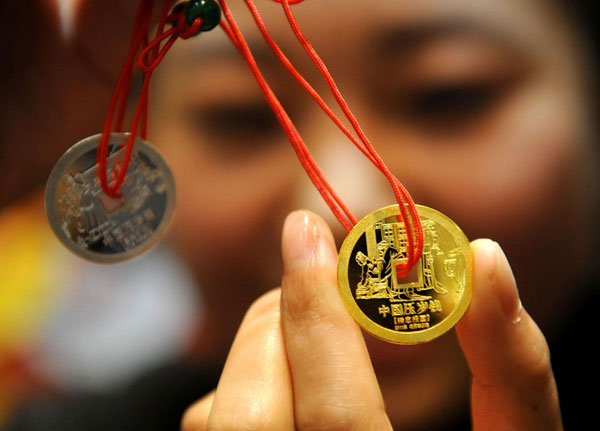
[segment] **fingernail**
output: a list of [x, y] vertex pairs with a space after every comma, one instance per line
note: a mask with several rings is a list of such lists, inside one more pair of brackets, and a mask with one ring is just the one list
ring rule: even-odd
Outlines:
[[497, 249], [497, 263], [496, 274], [498, 285], [503, 287], [503, 289], [498, 289], [497, 293], [503, 310], [505, 314], [511, 321], [516, 323], [520, 321], [521, 317], [522, 304], [519, 295], [515, 278], [505, 253], [497, 242], [495, 242]]
[[285, 272], [292, 271], [300, 267], [306, 266], [310, 261], [315, 253], [316, 248], [319, 238], [319, 230], [315, 219], [311, 214], [303, 211], [297, 211], [290, 214], [286, 219], [283, 230], [282, 241], [282, 252]]

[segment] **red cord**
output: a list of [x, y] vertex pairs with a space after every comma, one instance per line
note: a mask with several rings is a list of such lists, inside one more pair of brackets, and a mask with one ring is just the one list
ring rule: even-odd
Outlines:
[[[142, 0], [138, 9], [135, 26], [128, 54], [120, 74], [108, 108], [105, 120], [102, 137], [97, 150], [98, 176], [102, 190], [111, 198], [121, 198], [120, 190], [124, 182], [129, 167], [138, 130], [142, 139], [146, 139], [150, 81], [153, 73], [174, 43], [179, 38], [186, 39], [199, 33], [202, 22], [201, 18], [196, 19], [191, 26], [187, 24], [182, 10], [176, 14], [169, 15], [171, 0], [165, 0], [160, 16], [155, 38], [149, 43], [149, 28], [154, 0]], [[107, 164], [109, 139], [114, 119], [115, 124], [114, 131], [121, 132], [127, 101], [130, 90], [134, 64], [145, 73], [141, 92], [134, 113], [123, 157], [113, 166], [111, 178], [108, 178], [108, 168]], [[169, 22], [175, 23], [174, 27], [165, 31], [164, 27]], [[168, 39], [161, 48], [161, 43]]]
[[[413, 265], [417, 263], [421, 256], [423, 247], [423, 232], [419, 216], [411, 196], [405, 188], [387, 167], [366, 136], [346, 102], [343, 98], [336, 84], [324, 63], [301, 30], [296, 20], [290, 7], [291, 0], [280, 0], [287, 18], [296, 37], [317, 67], [328, 85], [338, 104], [360, 138], [361, 141], [375, 160], [375, 164], [386, 177], [390, 183], [393, 189], [401, 211], [402, 218], [405, 222], [408, 242], [408, 259], [409, 265], [405, 273], [398, 278], [405, 276]], [[412, 223], [416, 232], [416, 244], [406, 211], [404, 203], [409, 207]]]
[[[141, 0], [128, 55], [122, 69], [107, 111], [102, 138], [97, 152], [98, 176], [103, 192], [114, 198], [118, 198], [129, 166], [138, 129], [142, 138], [146, 137], [150, 82], [153, 72], [178, 38], [186, 39], [198, 33], [202, 24], [201, 17], [188, 26], [182, 11], [169, 15], [170, 1], [165, 1], [161, 14], [155, 38], [149, 42], [149, 27], [154, 0]], [[325, 113], [364, 155], [386, 176], [394, 191], [401, 213], [398, 217], [399, 221], [405, 221], [408, 243], [406, 264], [397, 265], [398, 278], [404, 277], [419, 260], [423, 249], [423, 231], [418, 214], [410, 194], [389, 170], [368, 139], [342, 96], [326, 66], [302, 32], [289, 6], [304, 0], [272, 0], [282, 5], [285, 14], [296, 37], [312, 60], [329, 86], [330, 90], [356, 135], [347, 128], [317, 92], [295, 68], [271, 36], [252, 0], [244, 0], [266, 42], [289, 72], [313, 98]], [[333, 213], [348, 232], [358, 221], [329, 184], [298, 132], [289, 116], [264, 78], [246, 42], [225, 1], [219, 0], [225, 20], [220, 23], [223, 29], [243, 56], [270, 106], [292, 145], [307, 174]], [[114, 165], [110, 182], [107, 173], [108, 141], [116, 111], [115, 131], [121, 131], [128, 95], [130, 90], [134, 62], [144, 73], [144, 81], [132, 121], [123, 158]], [[175, 24], [170, 30], [164, 30], [167, 21]]]
[[[325, 65], [300, 29], [289, 5], [303, 1], [279, 0], [272, 0], [282, 4], [286, 16], [294, 33], [325, 79], [335, 99], [358, 136], [354, 136], [342, 123], [314, 89], [294, 67], [271, 36], [252, 0], [244, 0], [265, 40], [274, 53], [289, 72], [305, 89], [337, 126], [372, 163], [387, 177], [394, 191], [401, 213], [398, 221], [405, 221], [408, 242], [407, 253], [407, 263], [397, 265], [397, 277], [401, 278], [407, 275], [412, 267], [420, 260], [423, 247], [423, 231], [415, 205], [409, 193], [389, 170], [368, 139], [345, 101]], [[246, 60], [264, 95], [293, 146], [303, 166], [311, 179], [336, 217], [349, 232], [357, 220], [334, 192], [303, 142], [289, 117], [261, 73], [242, 35], [233, 18], [225, 0], [220, 1], [224, 16], [228, 24], [222, 23], [223, 28]]]
[[309, 177], [341, 224], [349, 231], [358, 221], [351, 213], [329, 184], [315, 162], [290, 118], [261, 73], [247, 44], [226, 3], [225, 1], [220, 1], [223, 14], [227, 23], [221, 21], [221, 25], [238, 49], [249, 66], [263, 93], [267, 102], [270, 106], [296, 152], [301, 163]]

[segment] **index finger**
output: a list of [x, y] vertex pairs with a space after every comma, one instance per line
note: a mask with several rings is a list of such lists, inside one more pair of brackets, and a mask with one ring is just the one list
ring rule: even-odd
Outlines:
[[456, 327], [459, 340], [473, 374], [472, 395], [472, 414], [474, 430], [535, 430], [546, 431], [562, 429], [557, 392], [550, 363], [549, 351], [545, 338], [533, 320], [522, 307], [518, 296], [516, 284], [506, 257], [498, 245], [490, 240], [477, 240], [472, 243], [474, 259], [474, 286], [471, 307]]
[[281, 301], [281, 319], [285, 346], [292, 379], [296, 428], [300, 430], [390, 430], [391, 426], [385, 412], [383, 400], [360, 329], [345, 309], [337, 287], [336, 265], [337, 255], [332, 234], [324, 221], [314, 214], [307, 212], [295, 212], [290, 215], [285, 223], [282, 243], [284, 271]]

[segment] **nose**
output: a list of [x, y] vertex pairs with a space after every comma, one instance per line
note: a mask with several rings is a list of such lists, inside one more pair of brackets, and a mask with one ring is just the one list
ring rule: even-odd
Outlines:
[[[392, 190], [384, 175], [357, 149], [351, 141], [338, 130], [329, 130], [311, 136], [311, 139], [306, 141], [315, 160], [332, 188], [358, 220], [367, 214], [381, 207], [395, 202]], [[295, 194], [296, 206], [308, 209], [322, 216], [332, 229], [339, 244], [345, 236], [346, 232], [306, 174], [299, 184]]]

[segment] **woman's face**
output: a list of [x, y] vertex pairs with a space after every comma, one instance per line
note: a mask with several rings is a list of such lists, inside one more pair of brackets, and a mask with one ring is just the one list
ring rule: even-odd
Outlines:
[[[418, 203], [436, 208], [458, 222], [469, 238], [490, 237], [502, 244], [514, 268], [524, 304], [548, 331], [559, 317], [560, 296], [574, 290], [560, 287], [574, 280], [591, 239], [585, 233], [591, 222], [589, 205], [596, 192], [591, 173], [598, 160], [592, 146], [584, 56], [566, 21], [544, 1], [441, 0], [432, 2], [385, 0], [375, 2], [340, 0], [302, 3], [293, 7], [302, 28], [323, 58], [354, 113], [382, 158]], [[285, 215], [293, 209], [308, 208], [326, 217], [341, 243], [345, 234], [308, 179], [245, 64], [220, 28], [193, 39], [176, 43], [157, 72], [152, 93], [151, 139], [157, 143], [174, 170], [178, 188], [178, 207], [171, 240], [197, 274], [208, 303], [229, 338], [250, 301], [261, 292], [278, 285], [281, 273], [279, 236]], [[358, 218], [395, 201], [385, 177], [361, 155], [272, 57], [242, 7], [233, 10], [265, 74], [329, 181]], [[373, 355], [387, 397], [411, 391], [411, 399], [398, 414], [410, 420], [440, 402], [452, 408], [451, 401], [438, 399], [426, 388], [466, 393], [465, 368], [459, 359], [440, 364], [435, 350], [449, 352], [448, 358], [461, 358], [452, 335], [425, 346], [401, 348], [373, 342]], [[328, 92], [292, 36], [279, 4], [261, 1], [259, 6], [274, 37], [324, 97]], [[404, 360], [411, 368], [399, 371]]]

